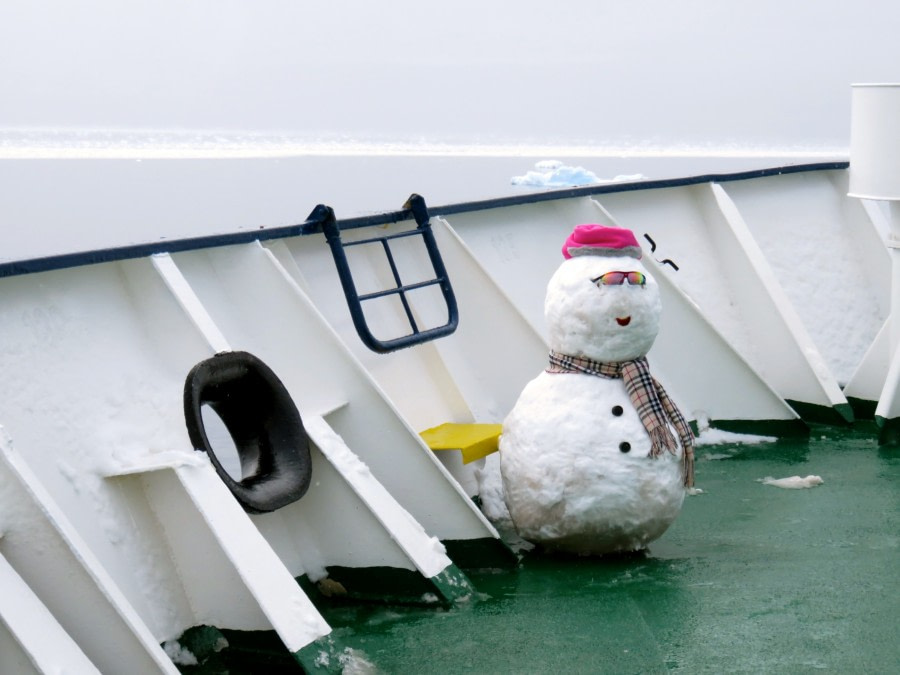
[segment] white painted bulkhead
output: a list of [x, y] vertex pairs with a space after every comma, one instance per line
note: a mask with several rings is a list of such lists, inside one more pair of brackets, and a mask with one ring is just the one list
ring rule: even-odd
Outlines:
[[[314, 580], [325, 575], [327, 565], [403, 567], [430, 579], [451, 565], [436, 537], [423, 529], [396, 500], [395, 494], [422, 514], [444, 539], [492, 538], [497, 534], [350, 357], [270, 253], [255, 243], [241, 247], [182, 255], [178, 262], [167, 256], [62, 270], [37, 277], [18, 277], [4, 284], [2, 368], [7, 381], [3, 413], [20, 442], [34, 485], [44, 486], [69, 517], [102, 568], [159, 642], [177, 636], [188, 627], [204, 624], [251, 630], [275, 628], [292, 652], [330, 631], [292, 578], [305, 574]], [[255, 517], [259, 533], [206, 462], [191, 467], [194, 452], [185, 432], [182, 404], [183, 377], [194, 364], [233, 343], [259, 352], [274, 365], [303, 413], [309, 415], [316, 473], [310, 496], [276, 515]], [[393, 486], [388, 492], [331, 427], [331, 422], [366, 452]], [[398, 457], [405, 453], [419, 480], [396, 470]], [[247, 560], [246, 547], [268, 553], [266, 560]], [[340, 413], [348, 406], [369, 412], [349, 420]], [[68, 563], [61, 556], [53, 574], [68, 575]], [[295, 626], [319, 627], [299, 635]], [[195, 490], [199, 477], [213, 482]], [[207, 542], [204, 555], [196, 555], [201, 542]], [[217, 284], [216, 264], [224, 266]], [[261, 587], [255, 575], [270, 581]]]

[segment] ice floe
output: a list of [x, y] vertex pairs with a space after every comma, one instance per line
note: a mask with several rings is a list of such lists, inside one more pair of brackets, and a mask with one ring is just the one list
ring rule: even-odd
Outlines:
[[511, 184], [515, 185], [537, 187], [569, 187], [616, 182], [641, 180], [645, 178], [642, 174], [626, 175], [619, 175], [612, 179], [602, 179], [593, 172], [581, 166], [574, 167], [557, 160], [543, 160], [536, 163], [534, 169], [527, 172], [523, 175], [512, 177]]

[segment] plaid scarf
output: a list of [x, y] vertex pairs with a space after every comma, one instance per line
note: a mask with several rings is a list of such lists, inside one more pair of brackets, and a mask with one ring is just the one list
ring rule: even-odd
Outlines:
[[694, 471], [693, 434], [682, 414], [658, 381], [651, 375], [646, 357], [624, 362], [598, 362], [586, 358], [570, 356], [551, 351], [548, 373], [582, 373], [610, 379], [622, 378], [630, 399], [651, 439], [650, 457], [659, 457], [665, 450], [677, 455], [677, 443], [669, 428], [670, 422], [678, 433], [683, 450], [682, 459], [682, 471], [686, 488], [694, 485]]

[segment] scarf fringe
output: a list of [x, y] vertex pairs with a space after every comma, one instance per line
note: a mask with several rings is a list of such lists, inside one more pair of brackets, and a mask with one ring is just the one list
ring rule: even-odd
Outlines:
[[667, 427], [663, 426], [658, 426], [649, 431], [651, 442], [650, 456], [655, 458], [667, 451], [671, 454], [676, 455], [678, 447], [674, 437]]
[[[657, 427], [649, 432], [651, 443], [650, 458], [657, 458], [666, 451], [675, 456], [678, 456], [678, 445], [669, 429], [665, 427]], [[682, 450], [682, 474], [684, 487], [691, 488], [694, 484], [694, 464], [693, 439], [681, 438]]]
[[683, 446], [682, 464], [683, 480], [685, 488], [692, 488], [694, 485], [694, 456], [693, 447], [690, 443]]

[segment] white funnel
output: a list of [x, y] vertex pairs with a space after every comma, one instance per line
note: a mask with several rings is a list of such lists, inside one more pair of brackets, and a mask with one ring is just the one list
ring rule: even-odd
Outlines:
[[849, 195], [865, 199], [889, 201], [890, 229], [886, 243], [892, 259], [892, 296], [890, 330], [891, 363], [874, 416], [882, 425], [880, 443], [900, 444], [900, 84], [853, 84], [851, 127]]
[[900, 84], [857, 84], [852, 86], [852, 98], [849, 196], [877, 200], [900, 200]]

